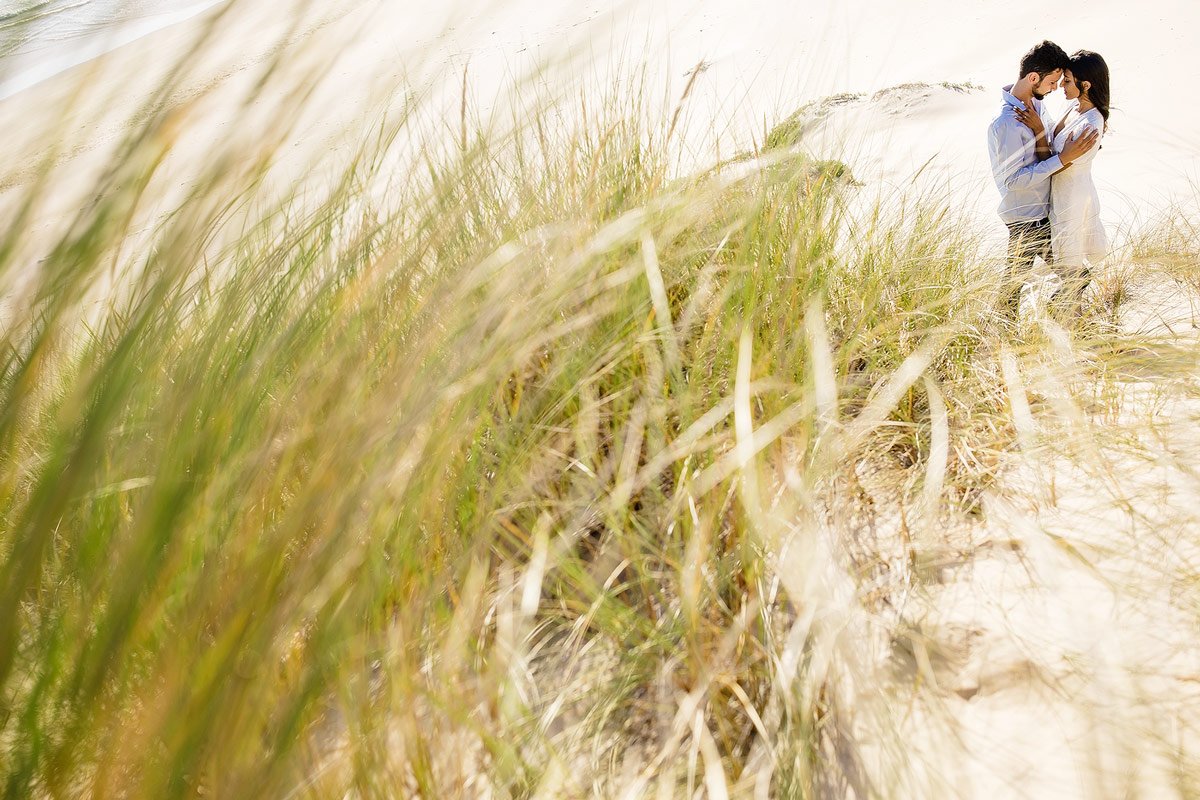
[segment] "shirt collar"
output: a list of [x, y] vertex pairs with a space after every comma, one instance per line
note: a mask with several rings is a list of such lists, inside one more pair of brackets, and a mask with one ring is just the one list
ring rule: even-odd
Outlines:
[[[1015, 84], [1010, 84], [1002, 88], [1002, 96], [1006, 104], [1016, 108], [1026, 108], [1025, 104], [1010, 92]], [[1040, 114], [1042, 111], [1042, 105], [1040, 101], [1035, 98], [1031, 98], [1033, 109]]]

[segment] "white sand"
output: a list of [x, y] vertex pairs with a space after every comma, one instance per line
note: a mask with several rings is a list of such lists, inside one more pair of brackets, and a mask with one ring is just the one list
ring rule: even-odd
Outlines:
[[[321, 46], [331, 68], [327, 81], [340, 105], [353, 106], [356, 97], [406, 73], [418, 83], [447, 64], [468, 68], [475, 91], [485, 104], [499, 86], [538, 63], [566, 56], [591, 63], [594, 74], [609, 75], [618, 66], [646, 61], [652, 81], [670, 81], [678, 92], [692, 65], [707, 64], [689, 106], [698, 141], [711, 123], [744, 143], [761, 134], [764, 122], [781, 118], [804, 103], [837, 92], [873, 92], [906, 83], [972, 82], [986, 88], [982, 94], [922, 100], [905, 96], [905, 106], [853, 120], [854, 128], [833, 121], [831, 134], [871, 156], [858, 169], [861, 178], [900, 182], [934, 155], [958, 186], [979, 186], [981, 208], [991, 202], [983, 141], [1000, 85], [1012, 82], [1019, 56], [1031, 43], [1049, 36], [1069, 50], [1084, 46], [1105, 54], [1113, 73], [1113, 129], [1096, 168], [1109, 223], [1120, 226], [1134, 209], [1159, 208], [1181, 196], [1191, 196], [1198, 179], [1200, 110], [1187, 96], [1187, 82], [1193, 74], [1192, 43], [1200, 7], [1190, 0], [1162, 0], [1137, 6], [1116, 0], [1070, 1], [1049, 6], [1029, 0], [949, 3], [931, 0], [909, 0], [901, 9], [886, 0], [856, 0], [812, 6], [787, 0], [760, 0], [747, 6], [711, 1], [644, 4], [594, 0], [551, 8], [540, 0], [432, 5], [416, 13], [395, 3], [334, 0], [309, 16], [337, 22]], [[193, 80], [197, 86], [224, 79], [257, 63], [287, 24], [287, 5], [241, 0], [221, 32], [219, 44]], [[117, 56], [118, 65], [87, 85], [88, 98], [108, 97], [104, 87], [123, 88], [130, 66], [153, 76], [186, 39], [180, 28], [196, 30], [211, 12], [133, 43]], [[48, 110], [81, 73], [77, 70], [0, 102], [5, 131], [32, 131], [30, 107]], [[296, 142], [309, 141], [327, 125], [296, 131]], [[210, 126], [228, 122], [213, 115]]]

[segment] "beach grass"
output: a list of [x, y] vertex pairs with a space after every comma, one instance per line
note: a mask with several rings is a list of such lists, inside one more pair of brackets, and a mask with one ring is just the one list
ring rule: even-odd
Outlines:
[[[1183, 219], [1145, 239], [1090, 299], [1082, 320], [1045, 319], [1017, 330], [996, 316], [998, 262], [970, 220], [935, 195], [849, 203], [864, 191], [844, 164], [811, 159], [789, 127], [762, 138], [768, 146], [694, 175], [675, 172], [673, 109], [655, 110], [648, 86], [618, 87], [598, 101], [540, 102], [505, 127], [463, 112], [457, 126], [430, 129], [419, 103], [390, 114], [313, 184], [269, 192], [270, 146], [249, 161], [221, 161], [148, 229], [136, 223], [183, 120], [168, 102], [146, 106], [90, 203], [46, 245], [30, 244], [23, 215], [4, 222], [0, 272], [7, 290], [0, 369], [0, 783], [5, 797], [855, 797], [950, 796], [958, 745], [935, 643], [905, 611], [905, 597], [932, 592], [969, 536], [1006, 525], [997, 503], [1019, 494], [1006, 476], [1067, 463], [1097, 477], [1135, 522], [1164, 507], [1153, 490], [1122, 480], [1122, 466], [1155, 464], [1183, 482], [1195, 481], [1193, 462], [1163, 446], [1156, 403], [1195, 400], [1196, 338], [1118, 329], [1122, 307], [1151, 274], [1195, 295], [1200, 261]], [[1154, 563], [1157, 572], [1106, 577], [1131, 598], [1170, 585], [1176, 609], [1200, 609], [1192, 557], [1195, 511], [1181, 502], [1151, 527], [1162, 534], [1152, 551], [1134, 523], [1120, 563]], [[1182, 794], [1195, 780], [1194, 752], [1167, 739], [1155, 745]], [[1050, 546], [1103, 573], [1098, 553], [1048, 532]], [[57, 179], [52, 168], [23, 190], [32, 210]], [[1139, 386], [1159, 400], [1133, 402]]]

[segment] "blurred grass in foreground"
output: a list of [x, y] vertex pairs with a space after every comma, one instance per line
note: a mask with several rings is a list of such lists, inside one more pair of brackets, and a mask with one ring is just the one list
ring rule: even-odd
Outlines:
[[[789, 144], [683, 177], [671, 173], [674, 116], [652, 112], [636, 84], [595, 101], [536, 104], [511, 132], [463, 121], [459, 134], [422, 142], [410, 173], [388, 174], [397, 142], [421, 142], [418, 106], [369, 131], [324, 198], [269, 199], [260, 190], [272, 148], [246, 163], [221, 160], [153, 230], [131, 241], [130, 222], [173, 139], [170, 104], [148, 105], [96, 196], [34, 267], [21, 254], [22, 217], [8, 222], [0, 251], [5, 286], [37, 270], [3, 325], [0, 398], [0, 777], [5, 797], [688, 796], [932, 796], [948, 792], [937, 758], [953, 758], [952, 719], [926, 700], [928, 671], [898, 669], [892, 649], [910, 651], [896, 598], [934, 582], [950, 529], [985, 524], [984, 497], [1019, 453], [1096, 453], [1121, 432], [1150, 430], [1150, 417], [1115, 423], [1115, 381], [1149, 363], [1195, 391], [1195, 343], [1131, 338], [1113, 326], [1127, 292], [1106, 282], [1078, 328], [1007, 332], [993, 319], [995, 263], [964, 220], [933, 198], [891, 199], [866, 218], [848, 218], [844, 199], [857, 189], [843, 165], [815, 162]], [[1180, 226], [1156, 240], [1196, 291], [1197, 239]], [[909, 751], [902, 734], [915, 706], [932, 708], [921, 724], [945, 732], [943, 752]], [[1013, 401], [1020, 374], [1047, 376], [1043, 395]], [[864, 466], [885, 477], [891, 509], [864, 485]], [[116, 265], [119, 277], [98, 308], [89, 301]], [[1194, 575], [1178, 584], [1185, 603], [1199, 600]], [[1182, 788], [1196, 766], [1176, 751]], [[52, 172], [28, 196], [55, 189]], [[1079, 357], [1066, 369], [1058, 346]]]

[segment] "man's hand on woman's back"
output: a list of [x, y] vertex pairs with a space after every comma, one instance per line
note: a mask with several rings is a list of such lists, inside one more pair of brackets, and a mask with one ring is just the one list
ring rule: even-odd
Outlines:
[[1093, 148], [1099, 140], [1099, 131], [1094, 128], [1088, 128], [1081, 132], [1071, 133], [1059, 155], [1064, 166], [1068, 165]]

